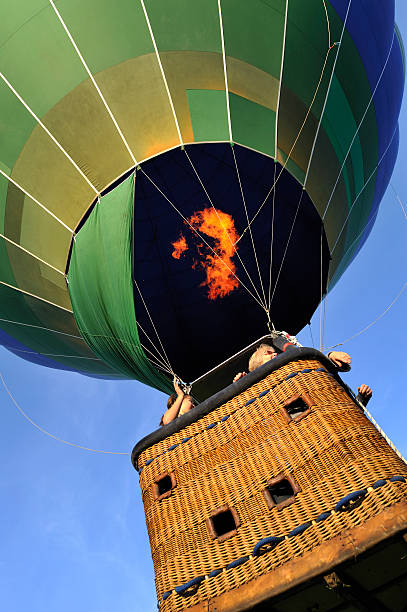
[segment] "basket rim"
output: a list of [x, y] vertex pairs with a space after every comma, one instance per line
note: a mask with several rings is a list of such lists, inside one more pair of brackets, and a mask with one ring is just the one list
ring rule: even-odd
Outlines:
[[160, 427], [137, 442], [132, 451], [131, 460], [134, 468], [138, 471], [138, 460], [142, 452], [155, 444], [180, 431], [185, 427], [197, 421], [234, 397], [240, 394], [273, 372], [293, 361], [315, 359], [319, 361], [330, 373], [334, 375], [337, 381], [344, 389], [347, 394], [354, 400], [354, 396], [349, 388], [338, 375], [338, 370], [332, 361], [317, 349], [306, 347], [290, 347], [283, 353], [279, 354], [276, 358], [257, 368], [236, 382], [229, 385], [210, 397], [188, 412], [166, 425]]

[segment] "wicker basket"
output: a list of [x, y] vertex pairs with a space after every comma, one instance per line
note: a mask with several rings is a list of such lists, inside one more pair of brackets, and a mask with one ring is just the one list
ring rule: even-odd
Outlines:
[[[138, 459], [142, 494], [155, 571], [157, 595], [160, 611], [169, 612], [189, 609], [208, 610], [203, 604], [239, 588], [239, 606], [231, 609], [244, 609], [245, 594], [259, 577], [272, 574], [284, 565], [311, 552], [317, 557], [322, 546], [347, 530], [354, 530], [387, 509], [407, 499], [407, 466], [388, 445], [323, 360], [305, 359], [289, 362], [211, 412], [142, 451]], [[279, 584], [274, 581], [272, 593], [278, 593], [286, 588], [286, 576]], [[269, 590], [259, 588], [257, 600], [264, 599]], [[309, 568], [304, 562], [303, 575], [307, 577]], [[253, 593], [246, 597], [247, 602], [254, 602]]]

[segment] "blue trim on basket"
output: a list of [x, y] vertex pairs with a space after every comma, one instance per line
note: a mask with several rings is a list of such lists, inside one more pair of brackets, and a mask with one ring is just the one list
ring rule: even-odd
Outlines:
[[235, 560], [230, 563], [226, 566], [226, 570], [235, 568], [245, 563], [249, 558], [248, 554], [247, 556], [242, 557]]
[[302, 524], [298, 526], [288, 533], [288, 536], [289, 538], [294, 537], [301, 534], [307, 530], [311, 525], [312, 524], [309, 520], [308, 522]]
[[182, 585], [178, 586], [174, 589], [177, 594], [183, 595], [188, 589], [193, 587], [195, 586], [199, 586], [202, 581], [204, 580], [205, 576], [201, 575], [193, 579]]
[[[246, 407], [258, 399], [263, 397], [272, 390], [279, 386], [291, 378], [297, 375], [303, 373], [318, 372], [322, 372], [329, 373], [326, 369], [322, 368], [314, 369], [306, 368], [300, 371], [292, 373], [268, 389], [262, 392], [256, 397], [249, 400], [244, 404], [238, 407], [235, 410], [218, 421], [213, 423], [199, 431], [195, 433], [191, 436], [184, 438], [178, 445], [188, 441], [200, 434], [213, 428], [217, 424], [225, 421], [243, 407]], [[167, 452], [172, 450], [177, 447], [174, 444], [173, 446], [152, 458], [146, 461], [143, 467], [145, 467], [153, 461]], [[143, 468], [138, 469], [139, 475]]]
[[402, 476], [394, 476], [390, 478], [390, 482], [401, 482], [405, 483], [406, 481], [406, 479]]
[[[205, 578], [215, 578], [225, 570], [225, 571], [237, 568], [253, 558], [268, 553], [272, 550], [287, 538], [297, 537], [304, 533], [313, 523], [317, 524], [327, 519], [331, 515], [332, 511], [325, 511], [320, 514], [313, 521], [309, 521], [298, 526], [293, 529], [285, 536], [271, 536], [261, 539], [254, 547], [251, 555], [247, 555], [239, 558], [231, 562], [223, 568], [218, 568], [213, 570], [206, 576], [199, 576], [182, 585], [177, 586], [174, 590], [176, 594], [184, 596], [191, 595], [185, 592], [195, 586], [199, 586]], [[367, 488], [350, 493], [338, 501], [334, 508], [334, 512], [341, 512], [353, 509], [346, 506], [352, 501], [364, 500], [368, 492]], [[385, 484], [399, 482], [406, 483], [406, 478], [400, 475], [396, 475], [388, 479], [379, 479], [372, 486], [373, 491]], [[162, 595], [161, 599], [158, 603], [158, 608], [163, 601], [165, 601], [173, 591], [167, 591]]]
[[326, 520], [331, 514], [331, 512], [327, 511], [329, 512], [324, 512], [319, 515], [315, 520], [317, 523]]
[[378, 488], [385, 485], [386, 484], [386, 480], [382, 479], [377, 480], [372, 486], [373, 489], [377, 489]]
[[[280, 536], [269, 536], [261, 540], [254, 546], [252, 554], [254, 557], [264, 553], [262, 552], [268, 552], [280, 543], [284, 538]], [[260, 550], [265, 546], [270, 547], [264, 551]]]
[[356, 502], [363, 499], [367, 493], [367, 488], [362, 490], [358, 490], [351, 493], [342, 498], [336, 505], [334, 509], [337, 512], [350, 510], [351, 508], [349, 505], [350, 502]]

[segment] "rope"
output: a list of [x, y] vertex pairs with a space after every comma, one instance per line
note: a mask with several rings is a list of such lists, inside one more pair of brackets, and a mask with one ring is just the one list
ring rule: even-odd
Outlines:
[[292, 529], [287, 533], [283, 535], [265, 537], [258, 541], [253, 548], [251, 553], [234, 560], [221, 568], [217, 568], [203, 576], [198, 576], [184, 584], [177, 586], [172, 590], [164, 592], [158, 603], [158, 607], [172, 595], [190, 596], [195, 594], [200, 585], [205, 579], [214, 578], [228, 570], [237, 568], [245, 563], [270, 552], [283, 542], [294, 537], [298, 537], [311, 527], [319, 527], [321, 523], [328, 519], [335, 514], [347, 512], [354, 510], [363, 502], [367, 495], [373, 493], [382, 486], [391, 485], [395, 483], [406, 483], [406, 478], [400, 475], [396, 475], [386, 479], [381, 478], [371, 485], [363, 489], [354, 491], [344, 496], [336, 503], [334, 507], [319, 514], [318, 516], [299, 525]]
[[12, 178], [7, 174], [0, 168], [0, 174], [15, 186], [28, 197], [48, 214], [52, 217], [73, 235], [74, 235], [74, 230], [67, 225], [33, 196], [22, 187]]
[[219, 25], [220, 29], [222, 52], [223, 65], [225, 85], [226, 104], [227, 110], [228, 126], [229, 134], [229, 138], [231, 142], [233, 141], [232, 132], [231, 117], [230, 110], [229, 91], [227, 73], [226, 59], [225, 48], [224, 34], [221, 4], [220, 0], [218, 0]]
[[[83, 57], [70, 32], [57, 8], [52, 0], [49, 0], [50, 4], [68, 37], [72, 45], [97, 92], [115, 127], [132, 160], [134, 165], [137, 165], [137, 161], [134, 156], [116, 120], [93, 75]], [[98, 191], [95, 192], [99, 195]]]
[[46, 133], [51, 139], [70, 162], [94, 192], [97, 196], [99, 192], [95, 186], [91, 182], [81, 169], [67, 152], [64, 148], [48, 129], [40, 119], [25, 101], [2, 73], [0, 73], [0, 76], [2, 79], [12, 92], [28, 111], [38, 124]]
[[[271, 233], [270, 248], [270, 258], [269, 281], [269, 292], [268, 299], [269, 297], [268, 305], [268, 309], [270, 313], [271, 307], [271, 289], [272, 277], [273, 257], [274, 235], [275, 208], [275, 201], [276, 189], [273, 190], [272, 211]], [[276, 171], [276, 161], [274, 164], [274, 181], [275, 183]]]
[[[288, 0], [286, 0], [285, 9], [284, 26], [283, 37], [282, 52], [280, 68], [279, 86], [278, 91], [277, 102], [276, 107], [275, 130], [275, 152], [274, 156], [275, 160], [277, 159], [278, 143], [278, 123], [280, 104], [283, 73], [284, 67], [285, 55], [286, 35], [287, 31], [288, 9]], [[275, 174], [274, 176], [274, 183], [275, 181]]]
[[387, 435], [383, 430], [378, 424], [369, 411], [364, 407], [363, 408], [366, 415], [375, 427], [383, 437], [392, 449], [403, 462], [407, 464], [406, 460]]
[[394, 31], [393, 36], [389, 51], [385, 62], [376, 84], [362, 117], [359, 123], [351, 141], [337, 176], [335, 183], [333, 187], [324, 212], [322, 218], [324, 220], [331, 202], [338, 183], [344, 167], [354, 142], [359, 131], [363, 123], [372, 102], [377, 89], [379, 85], [388, 63], [393, 46], [394, 38]]
[[322, 0], [325, 12], [326, 19], [327, 23], [328, 39], [328, 46], [331, 47], [331, 40], [330, 23], [327, 9], [326, 2], [325, 0]]
[[388, 151], [392, 143], [398, 128], [398, 126], [396, 126], [390, 141], [378, 162], [354, 200], [350, 208], [346, 218], [334, 244], [331, 253], [331, 257], [335, 250], [344, 229], [345, 228], [351, 213], [357, 201], [364, 190], [372, 178], [375, 174], [378, 168], [382, 162]]
[[204, 243], [211, 251], [223, 264], [238, 281], [246, 290], [259, 305], [264, 310], [264, 306], [231, 269], [205, 239], [173, 203], [157, 185], [146, 173], [140, 166], [139, 169], [146, 177], [162, 196], [171, 206], [179, 215], [190, 228]]
[[271, 303], [274, 297], [274, 296], [280, 276], [283, 267], [290, 242], [294, 227], [298, 214], [304, 192], [302, 188], [300, 197], [297, 206], [293, 221], [291, 227], [289, 235], [284, 252], [284, 254], [280, 266], [277, 277], [275, 282], [273, 291], [270, 302], [270, 310], [271, 308]]
[[[339, 42], [328, 44], [328, 47], [319, 79], [310, 104], [302, 124], [280, 171], [278, 176], [255, 215], [250, 222], [251, 225], [267, 201], [271, 192], [274, 190], [277, 183], [288, 162], [305, 125], [318, 93], [320, 86], [322, 82], [327, 62], [330, 53], [335, 46], [340, 47], [345, 29], [349, 11], [352, 0], [349, 0], [348, 8], [346, 14]], [[321, 113], [313, 144], [304, 182], [304, 187], [307, 180], [309, 170], [315, 147], [316, 140], [318, 136], [319, 131], [326, 105], [334, 73], [339, 52], [338, 48], [332, 70], [324, 103]], [[330, 38], [329, 19], [328, 22], [328, 42], [330, 43]], [[248, 228], [246, 226], [239, 239], [240, 240]], [[286, 14], [285, 21], [287, 18], [288, 0], [287, 0], [286, 9]], [[278, 106], [280, 99], [280, 91], [279, 89], [278, 100]], [[280, 88], [281, 86], [282, 70], [280, 76]], [[286, 34], [286, 22], [284, 33]], [[285, 35], [284, 37], [284, 47], [285, 45]], [[276, 116], [279, 109], [277, 107]]]
[[387, 308], [375, 319], [365, 327], [361, 330], [345, 340], [333, 346], [329, 347], [330, 350], [342, 345], [353, 339], [357, 337], [366, 331], [371, 327], [384, 316], [397, 301], [400, 297], [407, 287], [407, 281], [403, 286], [399, 292]]
[[[81, 336], [42, 326], [15, 321], [3, 318], [0, 318], [0, 322], [43, 330], [48, 332], [62, 335], [81, 340], [83, 342], [85, 342], [82, 336]], [[3, 347], [16, 351], [54, 357], [65, 357], [72, 358], [70, 357], [101, 360], [96, 358], [84, 357], [72, 355], [44, 353], [36, 351], [26, 351], [22, 349], [18, 349], [12, 346], [2, 344]], [[159, 351], [142, 327], [138, 321], [137, 325], [146, 336], [149, 341], [158, 354], [158, 356], [153, 354], [147, 347], [140, 343], [143, 349], [149, 353], [155, 359], [159, 362], [162, 357]], [[116, 339], [126, 344], [130, 344], [131, 346], [135, 346], [134, 344], [130, 343], [126, 340], [107, 335], [89, 333], [89, 336], [94, 338], [99, 337], [110, 339]], [[172, 374], [172, 372], [167, 368], [164, 359], [159, 366], [164, 370]]]
[[[262, 278], [259, 264], [257, 254], [253, 237], [252, 231], [250, 225], [249, 231], [256, 265], [259, 277], [262, 292], [265, 306], [266, 308], [266, 298]], [[241, 195], [247, 221], [249, 223], [249, 217], [243, 189], [241, 181], [240, 174], [237, 163], [234, 147], [232, 145], [232, 152], [239, 184]], [[235, 252], [237, 253], [236, 248], [234, 244]], [[252, 283], [254, 285], [253, 280]]]
[[72, 310], [69, 309], [54, 303], [46, 299], [31, 293], [22, 289], [9, 284], [5, 282], [0, 280], [0, 284], [8, 287], [24, 294], [34, 298], [42, 301], [72, 314]]
[[0, 321], [6, 323], [24, 326], [43, 330], [63, 335], [74, 338], [83, 340], [84, 339], [80, 336], [57, 330], [54, 329], [32, 324], [30, 324], [22, 322], [15, 321], [3, 318], [0, 318]]
[[390, 183], [390, 185], [400, 205], [405, 218], [407, 221], [407, 213], [399, 196], [394, 187], [392, 183]]
[[53, 357], [73, 358], [80, 359], [85, 359], [90, 360], [101, 361], [99, 358], [95, 357], [94, 358], [90, 357], [74, 355], [58, 354], [48, 353], [44, 353], [39, 351], [35, 351], [20, 349], [11, 345], [7, 345], [3, 344], [1, 346], [12, 351], [20, 352], [20, 353], [37, 355]]
[[181, 133], [172, 98], [168, 85], [157, 46], [154, 35], [148, 15], [145, 5], [144, 0], [140, 0], [146, 20], [151, 39], [153, 44], [156, 56], [164, 83], [173, 116], [175, 123], [179, 139], [181, 145], [183, 145], [183, 141]]
[[[152, 318], [148, 308], [141, 291], [137, 282], [135, 279], [133, 279], [140, 296], [152, 326], [159, 342], [163, 352], [163, 356], [162, 356], [169, 368], [171, 373], [174, 374], [172, 367], [165, 350], [162, 342]], [[151, 340], [148, 338], [152, 344], [154, 346]], [[149, 336], [144, 332], [147, 337]]]
[[323, 293], [323, 234], [322, 223], [321, 225], [321, 229], [320, 252], [320, 307], [320, 351], [323, 352], [323, 344], [322, 323], [322, 315]]
[[315, 348], [314, 338], [313, 337], [311, 323], [308, 323], [309, 330], [311, 338], [311, 340], [313, 348]]
[[15, 242], [6, 236], [1, 233], [0, 232], [0, 237], [14, 246], [25, 252], [27, 254], [33, 258], [39, 261], [65, 277], [65, 272], [60, 270], [44, 260], [39, 257], [33, 253], [26, 249], [21, 245]]
[[332, 48], [337, 45], [338, 47], [330, 77], [330, 78], [325, 98], [314, 139], [309, 160], [307, 169], [304, 181], [304, 189], [307, 182], [308, 177], [315, 148], [326, 107], [329, 95], [336, 66], [340, 51], [350, 9], [352, 0], [349, 1], [339, 41], [338, 43], [334, 43], [328, 51]]
[[[238, 252], [236, 247], [231, 238], [229, 233], [225, 227], [219, 215], [218, 211], [215, 207], [210, 196], [193, 163], [185, 147], [184, 151], [191, 166], [206, 196], [217, 217], [220, 224], [228, 238], [230, 243], [234, 250], [235, 254], [238, 258], [248, 278], [251, 283], [256, 294], [260, 302], [261, 301], [261, 297], [259, 292], [244, 263]], [[234, 147], [232, 145], [232, 152], [234, 156]], [[240, 177], [238, 172], [239, 185], [240, 183]], [[265, 303], [262, 308], [266, 308]], [[263, 292], [264, 295], [264, 289]]]
[[44, 434], [63, 444], [67, 445], [84, 450], [97, 453], [113, 455], [124, 455], [128, 456], [131, 454], [127, 452], [118, 452], [101, 450], [88, 447], [68, 441], [62, 439], [47, 431], [33, 421], [23, 410], [20, 406], [15, 398], [9, 389], [6, 383], [2, 373], [0, 371], [0, 378], [3, 386], [8, 395], [15, 406], [22, 416], [33, 426]]
[[[314, 139], [308, 163], [303, 186], [295, 214], [290, 231], [288, 239], [275, 283], [270, 302], [269, 310], [271, 309], [271, 305], [285, 260], [288, 249], [295, 224], [301, 204], [312, 161], [316, 143], [326, 106], [330, 90], [343, 37], [351, 4], [352, 0], [349, 1], [338, 46], [338, 50], [336, 54], [323, 106]], [[319, 81], [315, 90], [314, 95], [300, 130], [291, 148], [288, 156], [278, 176], [271, 189], [275, 189], [276, 184], [284, 169], [300, 135], [310, 112], [320, 86], [323, 76], [330, 51], [336, 44], [335, 42], [334, 45], [330, 46], [326, 54]], [[262, 204], [253, 218], [250, 223], [252, 223], [260, 211], [272, 190], [270, 190]], [[238, 240], [240, 240], [247, 228], [246, 228]]]

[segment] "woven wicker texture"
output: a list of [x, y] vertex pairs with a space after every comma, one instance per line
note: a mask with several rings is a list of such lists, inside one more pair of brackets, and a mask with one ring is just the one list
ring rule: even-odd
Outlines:
[[[389, 481], [394, 475], [407, 477], [407, 468], [332, 375], [317, 360], [291, 362], [201, 419], [143, 452], [139, 461], [141, 469], [140, 481], [156, 577], [157, 595], [161, 610], [166, 612], [182, 610], [241, 585], [334, 537], [343, 531], [359, 524], [406, 497], [407, 483]], [[269, 509], [263, 492], [269, 479], [281, 474], [293, 476], [301, 489], [292, 504], [286, 507]], [[235, 509], [241, 523], [235, 535], [222, 542], [211, 537], [206, 522], [212, 511], [226, 504]], [[301, 420], [288, 422], [283, 407], [289, 398], [306, 393], [311, 399], [311, 412]], [[156, 501], [154, 494], [156, 481], [168, 472], [174, 473], [176, 484], [169, 497]], [[350, 511], [335, 511], [336, 504], [348, 494], [366, 488], [361, 504]], [[286, 536], [274, 549], [261, 556], [252, 556], [253, 549], [260, 540], [271, 536]], [[188, 596], [172, 592], [175, 588], [201, 576], [202, 580]], [[287, 538], [292, 530], [310, 521], [314, 521], [304, 532]], [[322, 522], [314, 522], [324, 511], [329, 513]], [[238, 560], [239, 565], [225, 570], [230, 563]], [[381, 479], [385, 479], [377, 489], [371, 487]]]

